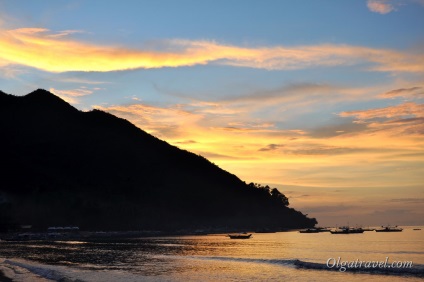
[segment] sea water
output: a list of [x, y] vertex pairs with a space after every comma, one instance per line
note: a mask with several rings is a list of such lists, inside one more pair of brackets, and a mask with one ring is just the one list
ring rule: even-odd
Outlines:
[[361, 234], [301, 233], [295, 231], [272, 233], [254, 233], [251, 239], [233, 240], [224, 234], [220, 235], [211, 235], [89, 240], [69, 241], [48, 241], [0, 242], [0, 268], [6, 276], [18, 281], [105, 281], [372, 281], [424, 281], [424, 229], [416, 231], [411, 226], [400, 232], [387, 233], [365, 232]]

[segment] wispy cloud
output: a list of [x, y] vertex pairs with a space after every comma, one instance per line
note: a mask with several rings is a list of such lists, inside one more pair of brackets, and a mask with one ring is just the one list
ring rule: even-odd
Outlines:
[[[203, 116], [181, 109], [177, 106], [166, 108], [159, 107], [138, 103], [136, 104], [109, 106], [95, 106], [95, 108], [109, 112], [118, 116], [129, 120], [144, 130], [160, 138], [173, 139], [187, 136], [187, 130], [190, 130]], [[195, 140], [190, 140], [191, 142], [184, 144], [195, 144]]]
[[56, 89], [54, 88], [50, 88], [49, 91], [60, 97], [69, 103], [74, 104], [78, 104], [79, 102], [78, 98], [92, 94], [94, 91], [99, 90], [99, 88], [89, 89], [85, 87], [80, 87], [82, 88], [63, 90]]
[[273, 151], [278, 149], [282, 147], [284, 147], [284, 145], [282, 144], [268, 144], [267, 146], [260, 149], [258, 150], [261, 151]]
[[394, 10], [394, 8], [390, 3], [388, 0], [368, 0], [367, 2], [367, 6], [370, 11], [377, 13], [383, 14], [387, 14]]
[[392, 90], [380, 95], [383, 98], [393, 98], [397, 97], [412, 98], [420, 98], [424, 97], [424, 88], [421, 86], [415, 86], [417, 87], [403, 88]]
[[395, 202], [408, 203], [424, 203], [424, 198], [396, 198], [394, 199], [390, 199], [391, 202]]
[[82, 31], [61, 31], [56, 33], [44, 28], [23, 28], [12, 30], [0, 30], [0, 42], [2, 49], [0, 60], [12, 64], [20, 64], [52, 72], [81, 71], [97, 71], [101, 72], [142, 68], [180, 67], [214, 63], [219, 64], [273, 70], [287, 70], [346, 65], [353, 65], [363, 63], [369, 63], [369, 70], [389, 72], [424, 72], [424, 54], [405, 52], [387, 49], [378, 49], [356, 46], [327, 44], [310, 46], [299, 46], [245, 47], [222, 44], [212, 41], [174, 40], [164, 40], [145, 49], [133, 49], [122, 46], [106, 46], [88, 43], [68, 38], [69, 34]]
[[4, 62], [3, 66], [1, 60], [0, 61], [0, 77], [5, 77], [3, 78], [10, 79], [15, 78], [22, 74], [26, 73], [27, 71], [23, 68], [21, 66], [11, 65], [7, 62]]
[[340, 113], [340, 116], [345, 117], [353, 116], [360, 120], [366, 120], [376, 118], [389, 118], [407, 116], [424, 117], [424, 104], [418, 104], [411, 102], [408, 103], [404, 103], [399, 105], [382, 108], [371, 109], [367, 110], [349, 111]]
[[309, 100], [314, 99], [317, 97], [322, 97], [331, 93], [338, 92], [343, 88], [332, 85], [327, 84], [307, 83], [297, 83], [284, 86], [269, 90], [262, 90], [253, 92], [253, 93], [242, 95], [241, 96], [228, 98], [222, 101], [227, 103], [242, 102], [254, 102], [256, 103], [260, 101], [265, 102], [269, 102], [273, 103], [278, 102], [292, 102], [304, 98], [304, 96], [308, 96]]
[[85, 33], [84, 31], [80, 30], [64, 30], [57, 33], [51, 34], [48, 36], [51, 37], [55, 38], [67, 36], [73, 34], [81, 33]]
[[182, 141], [178, 141], [174, 142], [176, 144], [193, 144], [197, 143], [196, 141], [192, 140], [186, 140]]
[[58, 78], [57, 81], [68, 83], [86, 84], [93, 85], [108, 84], [111, 82], [92, 80], [81, 78], [71, 77], [67, 77], [65, 78]]
[[424, 1], [422, 0], [367, 0], [367, 6], [370, 11], [384, 15], [390, 13], [399, 9], [403, 6], [413, 4], [417, 4], [423, 6], [424, 6]]
[[315, 67], [327, 67], [345, 65], [353, 65], [366, 62], [374, 64], [370, 69], [376, 71], [419, 72], [424, 71], [424, 66], [419, 64], [424, 63], [424, 54], [405, 53], [398, 51], [387, 49], [376, 49], [358, 46], [340, 45], [333, 45], [327, 44], [311, 46], [283, 47], [285, 46], [250, 48], [226, 45], [222, 45], [214, 42], [202, 41], [170, 40], [170, 44], [177, 44], [191, 53], [196, 54], [201, 54], [205, 58], [205, 62], [214, 61], [223, 64], [244, 67], [260, 68], [272, 70], [282, 70], [301, 69]]
[[364, 123], [367, 125], [368, 131], [372, 133], [378, 131], [386, 132], [390, 135], [397, 135], [401, 136], [412, 135], [424, 135], [424, 104], [418, 104], [411, 102], [393, 106], [382, 108], [344, 112], [340, 113], [341, 117], [356, 117], [355, 123]]

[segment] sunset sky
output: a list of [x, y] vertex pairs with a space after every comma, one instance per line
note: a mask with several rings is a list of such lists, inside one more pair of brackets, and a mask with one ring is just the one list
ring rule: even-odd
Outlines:
[[80, 110], [100, 109], [129, 120], [144, 130], [174, 145], [201, 155], [247, 182], [255, 182], [279, 188], [290, 200], [291, 206], [318, 219], [320, 225], [397, 225], [424, 224], [424, 0], [372, 0], [214, 1], [52, 1], [0, 1], [0, 91], [22, 96], [41, 87], [61, 97]]

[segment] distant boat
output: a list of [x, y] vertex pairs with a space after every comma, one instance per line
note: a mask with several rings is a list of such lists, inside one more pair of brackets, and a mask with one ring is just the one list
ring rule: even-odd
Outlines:
[[242, 233], [238, 233], [240, 234], [228, 234], [228, 236], [232, 239], [247, 239], [251, 238], [252, 234]]
[[403, 229], [397, 226], [394, 227], [388, 226], [383, 227], [382, 225], [382, 229], [377, 229], [374, 231], [379, 232], [401, 232]]
[[364, 229], [360, 228], [355, 228], [344, 227], [334, 230], [330, 231], [332, 235], [333, 234], [356, 234], [363, 233], [364, 231]]
[[300, 229], [299, 233], [317, 233], [322, 232], [318, 229], [314, 228], [307, 228], [309, 229], [301, 230]]
[[417, 231], [422, 230], [419, 228], [415, 228], [412, 230]]
[[322, 227], [313, 227], [315, 228], [310, 228], [298, 231], [300, 232], [298, 233], [316, 233], [324, 232], [328, 232], [332, 231], [328, 228]]

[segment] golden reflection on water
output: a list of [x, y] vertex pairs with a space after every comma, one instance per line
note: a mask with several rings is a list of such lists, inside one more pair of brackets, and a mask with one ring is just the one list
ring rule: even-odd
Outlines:
[[65, 244], [69, 244], [73, 245], [78, 244], [85, 244], [88, 242], [80, 241], [56, 241], [54, 242]]
[[254, 233], [252, 239], [242, 240], [232, 240], [224, 235], [220, 236], [215, 235], [209, 236], [190, 236], [182, 237], [181, 241], [190, 240], [192, 248], [185, 248], [183, 254], [188, 255], [217, 256], [225, 256], [243, 258], [291, 259], [295, 258], [301, 260], [305, 259], [309, 261], [323, 263], [329, 258], [340, 257], [347, 260], [384, 260], [387, 255], [394, 260], [409, 260], [414, 259], [415, 263], [424, 264], [424, 237], [422, 231], [414, 231], [407, 227], [403, 232], [389, 233], [379, 233], [371, 231], [361, 234], [335, 235], [328, 232], [305, 234], [297, 232], [262, 233]]
[[337, 271], [320, 271], [305, 269], [298, 269], [290, 262], [294, 259], [324, 264], [331, 258], [353, 261], [383, 261], [388, 257], [390, 261], [412, 261], [416, 264], [424, 264], [424, 238], [422, 233], [416, 232], [406, 227], [402, 233], [388, 233], [366, 232], [362, 234], [335, 235], [328, 232], [307, 234], [295, 232], [267, 233], [253, 234], [252, 239], [242, 240], [232, 240], [225, 236], [188, 236], [179, 238], [179, 244], [184, 244], [185, 240], [190, 241], [193, 248], [185, 248], [181, 254], [186, 258], [181, 260], [181, 256], [172, 256], [174, 265], [179, 265], [182, 272], [175, 273], [173, 277], [191, 278], [195, 281], [201, 278], [205, 281], [212, 281], [216, 278], [223, 277], [237, 277], [237, 281], [249, 281], [253, 276], [260, 280], [289, 281], [337, 281], [341, 279], [351, 281], [362, 281], [383, 279], [387, 281], [423, 281], [416, 277], [385, 276], [383, 277], [365, 273], [344, 273]]

